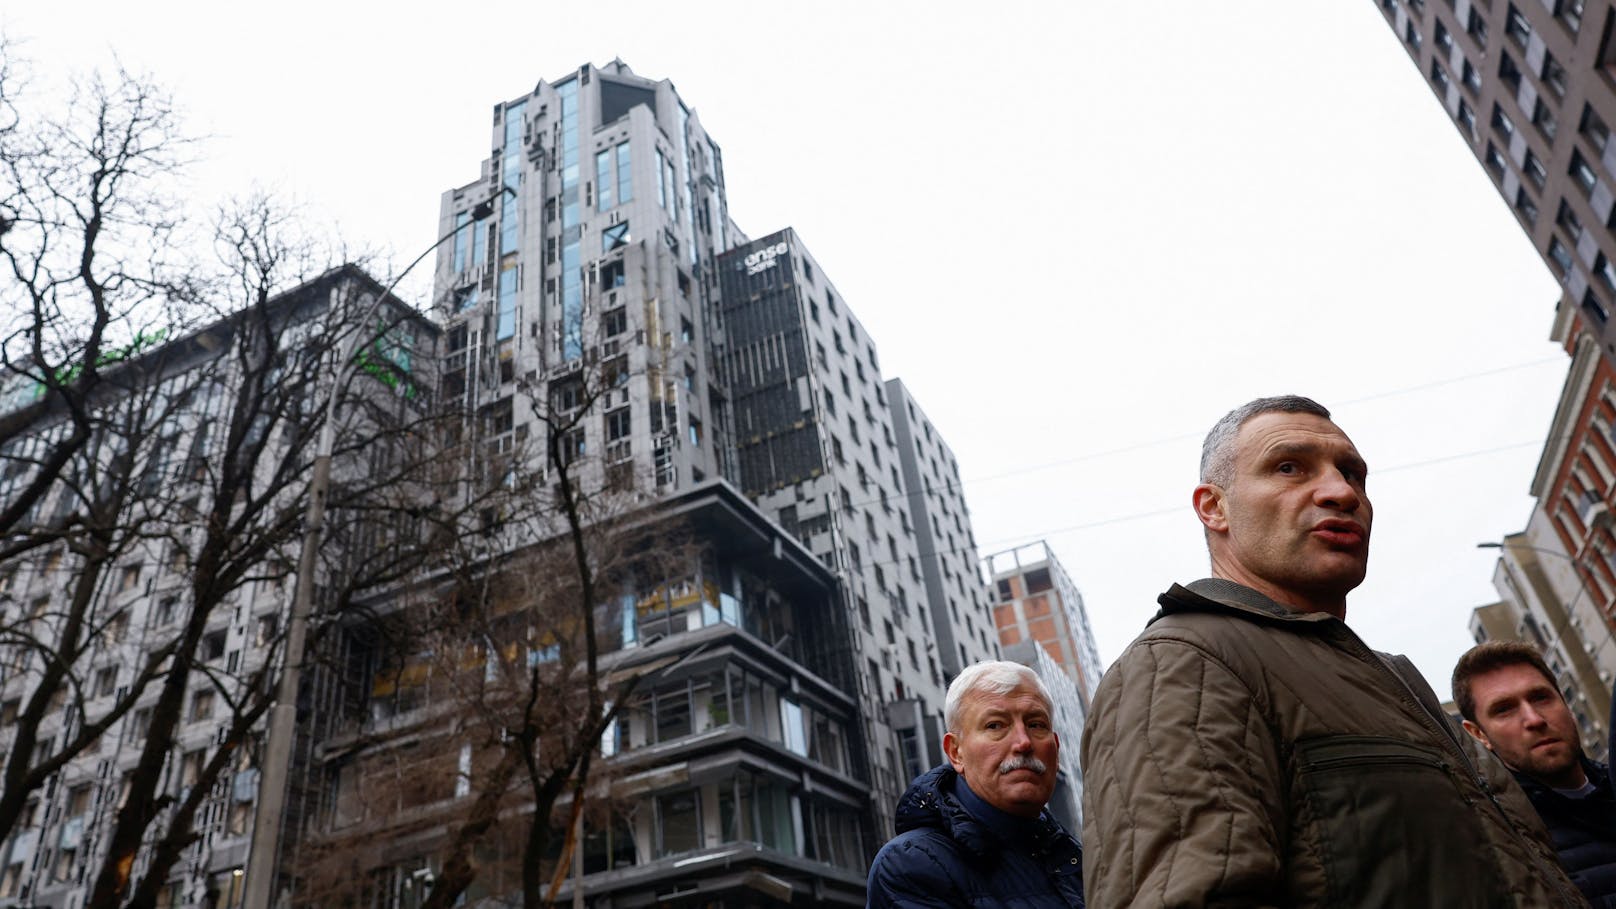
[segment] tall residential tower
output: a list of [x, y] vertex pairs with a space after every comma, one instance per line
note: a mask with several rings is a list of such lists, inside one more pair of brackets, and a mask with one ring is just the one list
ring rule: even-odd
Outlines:
[[1611, 319], [1616, 300], [1616, 146], [1609, 129], [1616, 120], [1616, 45], [1613, 41], [1616, 7], [1608, 0], [1379, 0], [1380, 10], [1561, 288], [1548, 333], [1573, 359], [1530, 490], [1539, 503], [1527, 530], [1506, 540], [1498, 576], [1510, 578], [1527, 566], [1563, 576], [1567, 583], [1538, 585], [1535, 595], [1511, 594], [1523, 617], [1517, 633], [1527, 638], [1532, 628], [1551, 629], [1553, 640], [1544, 644], [1550, 660], [1563, 660], [1558, 680], [1569, 701], [1599, 725], [1616, 668], [1612, 615], [1616, 613], [1616, 541], [1610, 518], [1616, 500], [1616, 328]]

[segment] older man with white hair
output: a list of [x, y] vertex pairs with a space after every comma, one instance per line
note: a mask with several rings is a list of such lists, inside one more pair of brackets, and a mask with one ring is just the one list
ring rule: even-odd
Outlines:
[[1052, 724], [1052, 698], [1033, 669], [1014, 662], [990, 661], [966, 667], [952, 683], [946, 696], [944, 750], [949, 761], [916, 779], [896, 806], [896, 835], [876, 856], [868, 880], [869, 907], [960, 907], [990, 905], [1026, 907], [1082, 907], [1081, 846], [1045, 809], [1056, 785], [1060, 742]]

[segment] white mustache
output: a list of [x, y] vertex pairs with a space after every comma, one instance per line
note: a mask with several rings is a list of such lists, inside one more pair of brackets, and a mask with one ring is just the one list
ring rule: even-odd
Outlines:
[[1018, 770], [1026, 769], [1041, 775], [1047, 772], [1047, 765], [1039, 759], [1030, 755], [1009, 758], [998, 766], [998, 774], [1003, 775]]

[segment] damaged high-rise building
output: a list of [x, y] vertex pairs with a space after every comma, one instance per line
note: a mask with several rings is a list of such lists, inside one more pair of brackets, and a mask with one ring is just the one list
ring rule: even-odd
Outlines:
[[[260, 749], [220, 790], [221, 822], [234, 836], [197, 845], [190, 876], [165, 892], [166, 906], [421, 906], [441, 883], [474, 868], [466, 905], [505, 905], [537, 882], [548, 898], [601, 905], [860, 905], [868, 860], [892, 831], [892, 808], [911, 778], [940, 762], [945, 685], [965, 665], [1000, 653], [953, 455], [905, 386], [883, 379], [875, 342], [793, 230], [751, 240], [730, 220], [721, 149], [670, 81], [641, 78], [620, 61], [580, 68], [492, 107], [489, 152], [476, 179], [441, 196], [430, 355], [417, 355], [416, 371], [435, 375], [434, 411], [449, 416], [445, 440], [462, 457], [459, 496], [504, 491], [503, 503], [477, 507], [474, 532], [425, 557], [416, 573], [355, 593], [353, 610], [317, 623], [289, 741]], [[557, 833], [535, 859], [520, 831], [536, 800], [516, 783], [487, 797], [512, 739], [532, 733], [541, 755], [566, 747], [560, 727], [525, 731], [492, 719], [510, 705], [489, 694], [514, 676], [569, 666], [571, 623], [532, 606], [582, 575], [536, 569], [568, 542], [565, 515], [526, 520], [525, 502], [554, 496], [563, 480], [589, 494], [610, 493], [614, 511], [590, 525], [633, 528], [618, 561], [582, 559], [601, 572], [594, 609], [602, 686], [625, 696], [589, 747], [593, 788], [556, 795]], [[109, 788], [96, 820], [73, 821], [78, 790], [69, 785], [29, 831], [0, 845], [0, 904], [64, 906], [84, 893], [82, 880], [45, 891], [19, 850], [103, 836], [117, 797]], [[262, 779], [284, 787], [285, 810], [250, 834]], [[283, 598], [260, 626], [268, 648], [286, 618]], [[451, 629], [481, 609], [482, 637]], [[189, 753], [176, 753], [176, 793], [183, 791]]]

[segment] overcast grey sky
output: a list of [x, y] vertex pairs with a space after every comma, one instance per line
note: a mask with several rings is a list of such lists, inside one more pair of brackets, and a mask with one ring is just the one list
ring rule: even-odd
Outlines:
[[1046, 535], [1083, 592], [1107, 663], [1141, 630], [1161, 589], [1206, 573], [1206, 556], [1189, 503], [1200, 435], [1228, 408], [1258, 395], [1297, 391], [1327, 403], [1369, 461], [1376, 514], [1369, 580], [1349, 601], [1349, 621], [1372, 647], [1408, 653], [1443, 695], [1473, 607], [1493, 600], [1491, 555], [1473, 546], [1524, 527], [1532, 503], [1526, 492], [1568, 361], [1547, 338], [1558, 288], [1370, 0], [1113, 3], [954, 3], [355, 3], [33, 3], [0, 11], [0, 27], [24, 44], [43, 91], [57, 75], [118, 60], [171, 86], [196, 130], [214, 135], [194, 184], [199, 206], [258, 185], [292, 198], [354, 245], [384, 250], [399, 267], [434, 240], [440, 191], [473, 180], [490, 146], [490, 106], [586, 63], [621, 58], [643, 76], [671, 79], [723, 150], [732, 216], [754, 237], [793, 225], [875, 338], [886, 375], [902, 377], [956, 450], [983, 553]]

